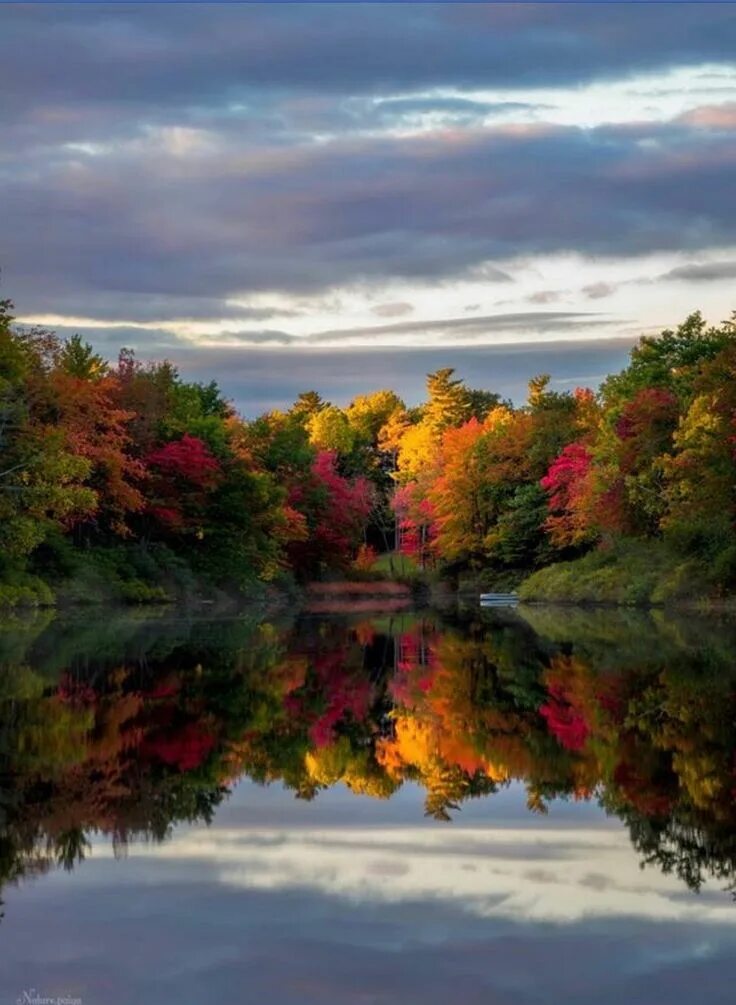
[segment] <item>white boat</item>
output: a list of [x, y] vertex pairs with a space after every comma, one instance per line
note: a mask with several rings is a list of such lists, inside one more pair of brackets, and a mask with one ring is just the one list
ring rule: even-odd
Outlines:
[[512, 607], [517, 605], [519, 601], [517, 594], [505, 593], [485, 593], [480, 595], [480, 603], [482, 607]]

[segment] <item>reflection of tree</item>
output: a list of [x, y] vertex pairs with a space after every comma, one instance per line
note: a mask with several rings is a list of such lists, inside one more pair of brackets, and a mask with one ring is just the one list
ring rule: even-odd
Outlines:
[[84, 860], [86, 852], [90, 849], [90, 844], [83, 829], [79, 827], [73, 827], [56, 835], [53, 844], [53, 848], [57, 861], [65, 870], [70, 871], [78, 864]]
[[666, 874], [675, 874], [693, 890], [699, 890], [708, 877], [727, 882], [728, 889], [736, 889], [736, 834], [732, 826], [720, 826], [709, 819], [689, 814], [687, 808], [667, 817], [648, 817], [627, 806], [616, 806], [612, 801], [607, 808], [616, 813], [628, 827], [633, 846], [641, 856], [643, 864], [656, 866]]
[[[0, 704], [0, 875], [6, 883], [60, 865], [69, 870], [84, 859], [92, 833], [108, 835], [118, 855], [139, 837], [163, 841], [177, 822], [210, 821], [233, 781], [244, 775], [262, 783], [281, 781], [300, 799], [309, 799], [338, 784], [363, 797], [388, 798], [408, 779], [424, 787], [426, 814], [448, 821], [469, 798], [488, 796], [515, 779], [526, 785], [529, 809], [543, 812], [554, 798], [597, 799], [627, 825], [642, 860], [674, 874], [696, 890], [709, 875], [733, 885], [736, 875], [735, 747], [736, 670], [731, 657], [733, 639], [726, 627], [696, 647], [687, 633], [649, 619], [636, 631], [631, 619], [594, 614], [567, 627], [540, 613], [534, 630], [526, 623], [497, 617], [448, 625], [434, 616], [376, 621], [307, 621], [284, 627], [255, 623], [125, 624], [118, 641], [108, 625], [97, 638], [86, 624], [80, 640], [66, 626], [34, 625], [31, 631], [0, 633]], [[55, 632], [60, 634], [57, 663], [53, 662]]]

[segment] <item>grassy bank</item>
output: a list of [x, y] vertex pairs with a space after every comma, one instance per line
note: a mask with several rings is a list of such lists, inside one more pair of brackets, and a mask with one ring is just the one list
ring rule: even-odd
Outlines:
[[46, 551], [39, 556], [36, 567], [27, 572], [4, 568], [0, 577], [0, 609], [57, 607], [62, 608], [107, 605], [159, 605], [174, 604], [185, 607], [206, 604], [220, 608], [242, 602], [268, 602], [276, 594], [288, 598], [295, 588], [289, 577], [272, 586], [254, 579], [219, 583], [163, 545], [145, 547], [133, 544], [105, 548], [74, 549], [67, 546]]
[[557, 563], [537, 571], [525, 579], [519, 587], [520, 599], [531, 602], [605, 604], [628, 606], [650, 606], [674, 604], [716, 604], [724, 602], [728, 583], [721, 566], [705, 557], [684, 557], [675, 553], [660, 541], [620, 541], [614, 546], [598, 549], [574, 561]]

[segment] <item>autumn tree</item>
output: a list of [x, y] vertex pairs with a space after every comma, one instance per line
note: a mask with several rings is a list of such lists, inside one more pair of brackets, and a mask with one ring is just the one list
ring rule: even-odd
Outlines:
[[314, 458], [309, 477], [291, 488], [288, 498], [288, 505], [303, 514], [308, 532], [304, 540], [294, 542], [289, 549], [291, 560], [297, 572], [303, 575], [317, 575], [326, 567], [345, 568], [351, 563], [362, 540], [373, 503], [370, 483], [364, 478], [350, 479], [341, 475], [337, 468], [337, 457], [333, 452], [321, 451]]
[[673, 436], [673, 450], [661, 462], [666, 510], [661, 523], [667, 535], [690, 551], [701, 549], [712, 555], [722, 553], [723, 557], [715, 560], [722, 566], [724, 575], [733, 580], [736, 574], [736, 402], [736, 343], [732, 342], [704, 367], [694, 386], [694, 395], [686, 412], [682, 415]]
[[333, 405], [327, 405], [311, 413], [306, 421], [306, 426], [311, 444], [317, 451], [328, 451], [345, 456], [350, 454], [355, 444], [355, 432], [351, 427], [345, 412]]
[[95, 493], [86, 483], [92, 465], [88, 459], [76, 453], [65, 429], [57, 425], [49, 412], [47, 391], [49, 374], [59, 359], [60, 345], [52, 334], [39, 329], [19, 331], [12, 328], [12, 304], [5, 300], [0, 306], [0, 543], [4, 563], [17, 563], [30, 554], [55, 529], [66, 529], [93, 512], [97, 501]]
[[203, 441], [187, 434], [177, 440], [170, 442], [147, 455], [144, 462], [151, 473], [148, 508], [149, 513], [163, 528], [176, 533], [192, 533], [201, 540], [205, 534], [204, 524], [208, 493], [214, 489], [221, 477], [221, 466]]

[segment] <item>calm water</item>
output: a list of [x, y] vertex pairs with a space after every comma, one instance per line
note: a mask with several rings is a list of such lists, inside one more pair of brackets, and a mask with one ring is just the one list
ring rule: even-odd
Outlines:
[[734, 1003], [736, 992], [736, 624], [613, 613], [527, 609], [517, 613], [473, 612], [463, 619], [426, 612], [378, 617], [304, 618], [262, 625], [246, 617], [216, 622], [173, 620], [170, 615], [52, 621], [46, 615], [1, 626], [0, 861], [4, 918], [0, 924], [0, 1003], [66, 996], [88, 1005], [239, 1002], [279, 1005], [492, 1003], [584, 1005]]

